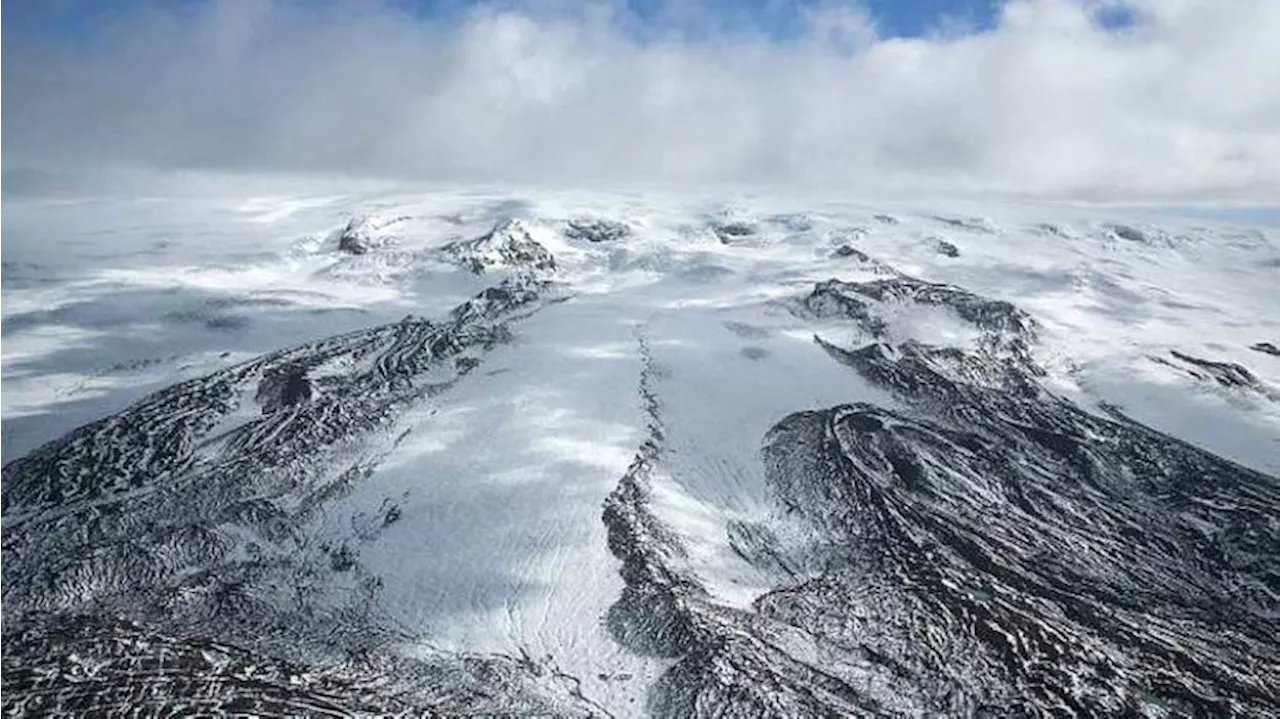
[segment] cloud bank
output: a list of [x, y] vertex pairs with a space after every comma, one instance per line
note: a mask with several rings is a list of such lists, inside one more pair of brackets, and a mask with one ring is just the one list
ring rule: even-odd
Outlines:
[[1059, 197], [1271, 200], [1280, 196], [1280, 5], [1276, 0], [1130, 0], [1122, 5], [1135, 21], [1118, 29], [1102, 20], [1119, 5], [1109, 0], [1014, 0], [1004, 4], [996, 28], [981, 32], [951, 31], [916, 39], [883, 38], [856, 4], [801, 7], [801, 28], [789, 34], [707, 29], [705, 12], [673, 3], [660, 22], [640, 22], [620, 6], [553, 3], [530, 11], [483, 7], [426, 17], [387, 3], [226, 2], [136, 5], [77, 41], [23, 37], [6, 29], [3, 44], [4, 165], [14, 167], [120, 164], [177, 168], [329, 172], [448, 181], [578, 184], [778, 183], [831, 188], [989, 189]]

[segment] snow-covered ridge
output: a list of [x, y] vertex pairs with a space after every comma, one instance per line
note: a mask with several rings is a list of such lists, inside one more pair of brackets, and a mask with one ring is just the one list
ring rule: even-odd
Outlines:
[[[150, 667], [177, 660], [194, 679], [266, 710], [284, 700], [334, 711], [690, 716], [713, 711], [739, 716], [1032, 714], [1065, 705], [1084, 715], [1216, 711], [1266, 717], [1276, 707], [1275, 568], [1280, 362], [1268, 350], [1280, 334], [1271, 275], [1280, 252], [1265, 232], [1058, 208], [787, 206], [596, 196], [494, 197], [464, 193], [425, 199], [391, 196], [317, 205], [276, 228], [275, 244], [227, 242], [208, 260], [194, 248], [92, 260], [60, 279], [49, 260], [6, 260], [4, 563], [6, 706], [47, 711], [98, 695], [87, 686], [111, 686], [162, 705], [185, 696]], [[249, 664], [265, 667], [262, 690], [237, 684]], [[20, 206], [31, 228], [57, 218]], [[64, 408], [80, 408], [80, 428], [58, 423]], [[165, 317], [239, 317], [204, 325]]]

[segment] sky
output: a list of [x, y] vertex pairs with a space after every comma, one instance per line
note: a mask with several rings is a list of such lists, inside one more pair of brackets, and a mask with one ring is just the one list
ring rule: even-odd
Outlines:
[[[961, 26], [971, 29], [989, 29], [994, 26], [1000, 6], [999, 0], [868, 0], [844, 5], [861, 8], [885, 37], [921, 37], [946, 27]], [[146, 4], [137, 0], [13, 0], [5, 10], [4, 19], [14, 24], [10, 32], [26, 35], [42, 35], [51, 41], [87, 37], [110, 16], [145, 8]], [[697, 24], [758, 31], [768, 36], [783, 39], [801, 30], [805, 10], [819, 4], [773, 0], [718, 0], [703, 4]], [[517, 11], [545, 9], [518, 2], [484, 3], [467, 0], [395, 0], [384, 5], [404, 12], [416, 21], [452, 20], [479, 6]], [[671, 27], [679, 17], [664, 0], [631, 0], [615, 6], [647, 25], [649, 30]], [[300, 0], [294, 4], [306, 9], [334, 4], [329, 0]], [[167, 0], [193, 8], [214, 0]], [[230, 0], [236, 3], [255, 0]]]
[[751, 184], [846, 190], [989, 191], [1071, 199], [1270, 202], [1280, 195], [1280, 26], [1280, 1], [1268, 0], [650, 0], [464, 2], [460, 0], [10, 0], [3, 5], [3, 162], [6, 179], [35, 171], [139, 167], [339, 174], [438, 181], [585, 186]]
[[[667, 11], [670, 4], [659, 0], [633, 0], [622, 5], [623, 9], [648, 24], [650, 30], [668, 28], [674, 25], [684, 30], [705, 30], [709, 27], [742, 31], [754, 31], [775, 39], [793, 37], [803, 29], [806, 10], [822, 7], [819, 3], [790, 2], [775, 0], [717, 0], [706, 3], [681, 24], [679, 14]], [[989, 28], [994, 24], [999, 6], [998, 0], [869, 0], [861, 3], [842, 3], [846, 7], [856, 7], [873, 21], [884, 36], [897, 37], [920, 37], [944, 27], [961, 24], [973, 28]], [[440, 3], [421, 0], [406, 0], [401, 6], [431, 11], [440, 7]], [[826, 7], [840, 7], [834, 3], [826, 3]]]

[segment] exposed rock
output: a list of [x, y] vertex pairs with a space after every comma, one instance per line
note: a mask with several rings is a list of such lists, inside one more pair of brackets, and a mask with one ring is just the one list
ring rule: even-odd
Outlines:
[[1063, 239], [1072, 239], [1072, 235], [1064, 226], [1051, 223], [1040, 223], [1033, 226], [1032, 230], [1041, 235]]
[[350, 219], [346, 225], [336, 233], [337, 248], [341, 252], [353, 255], [363, 255], [386, 244], [389, 239], [383, 230], [391, 225], [406, 221], [407, 217], [396, 217], [387, 219], [370, 216], [361, 216]]
[[255, 400], [262, 406], [264, 414], [269, 414], [311, 399], [312, 393], [311, 383], [306, 375], [306, 366], [287, 365], [279, 368], [273, 368], [265, 373], [259, 384]]
[[340, 233], [338, 239], [338, 249], [349, 254], [359, 255], [368, 252], [370, 248], [370, 244], [362, 226], [358, 220], [352, 219]]
[[1158, 228], [1116, 223], [1102, 225], [1105, 236], [1112, 239], [1158, 247], [1175, 247], [1179, 245], [1194, 241], [1194, 238], [1183, 235], [1173, 235]]
[[[1100, 420], [1066, 403], [953, 383], [935, 374], [924, 380], [910, 364], [865, 354], [851, 363], [870, 378], [887, 377], [908, 401], [946, 395], [947, 420], [926, 420], [864, 404], [792, 415], [770, 431], [765, 462], [781, 504], [805, 517], [831, 555], [821, 580], [781, 589], [756, 601], [759, 613], [802, 630], [835, 651], [824, 658], [822, 669], [864, 681], [867, 662], [895, 682], [903, 713], [1035, 715], [1066, 705], [1080, 715], [1104, 716], [1174, 707], [1184, 713], [1276, 714], [1280, 685], [1274, 679], [1280, 656], [1268, 637], [1277, 629], [1267, 587], [1275, 573], [1277, 533], [1261, 519], [1280, 505], [1275, 481], [1139, 426]], [[1211, 544], [1204, 543], [1202, 527], [1218, 527]]]
[[874, 261], [871, 257], [865, 253], [847, 244], [843, 244], [831, 253], [831, 258], [842, 258], [846, 257], [855, 259], [861, 262], [868, 263]]
[[1133, 242], [1148, 242], [1148, 235], [1139, 228], [1127, 225], [1119, 224], [1114, 224], [1107, 227], [1108, 231], [1117, 238]]
[[1250, 349], [1275, 356], [1280, 356], [1280, 347], [1273, 343], [1267, 342], [1260, 342], [1250, 346]]
[[[402, 637], [374, 617], [381, 581], [362, 565], [357, 542], [370, 540], [402, 517], [396, 503], [352, 530], [350, 541], [307, 543], [301, 533], [313, 518], [372, 472], [380, 454], [356, 451], [414, 403], [441, 391], [472, 370], [490, 348], [510, 340], [507, 324], [540, 305], [537, 282], [517, 277], [466, 302], [441, 323], [412, 318], [279, 351], [162, 390], [126, 409], [47, 444], [3, 467], [4, 707], [7, 713], [80, 715], [124, 711], [334, 715], [600, 715], [599, 708], [583, 698], [572, 678], [516, 658], [435, 652], [430, 659], [406, 660], [387, 649]], [[237, 412], [251, 396], [263, 407], [262, 415]], [[190, 626], [217, 642], [189, 636]]]
[[568, 221], [565, 230], [565, 234], [568, 238], [583, 240], [594, 243], [611, 242], [623, 239], [631, 233], [631, 229], [626, 223], [597, 218], [581, 218]]
[[541, 244], [534, 239], [527, 225], [519, 219], [501, 221], [488, 233], [472, 240], [462, 240], [451, 243], [440, 249], [441, 253], [447, 258], [476, 274], [482, 274], [491, 269], [506, 268], [529, 273], [543, 273], [556, 271], [556, 263], [553, 255]]
[[980, 217], [960, 218], [935, 215], [933, 219], [954, 228], [987, 234], [994, 234], [996, 229], [989, 219]]
[[535, 307], [542, 294], [550, 289], [548, 282], [530, 279], [528, 275], [517, 275], [496, 285], [484, 289], [474, 297], [456, 307], [451, 311], [450, 316], [456, 323], [463, 324], [482, 321], [494, 321], [512, 313], [522, 307]]
[[828, 256], [832, 259], [847, 259], [855, 261], [867, 269], [877, 274], [895, 276], [899, 274], [894, 268], [883, 262], [848, 244], [841, 244]]
[[1204, 381], [1212, 381], [1224, 387], [1233, 388], [1246, 388], [1262, 391], [1262, 385], [1249, 370], [1238, 364], [1208, 360], [1188, 355], [1172, 349], [1169, 353], [1174, 362], [1160, 357], [1152, 358], [1157, 362], [1183, 371], [1195, 378]]
[[803, 310], [819, 317], [839, 316], [853, 320], [867, 333], [879, 339], [886, 336], [887, 324], [878, 305], [885, 302], [907, 302], [949, 308], [960, 318], [972, 324], [984, 333], [983, 348], [994, 354], [1012, 357], [1030, 367], [1029, 352], [1038, 332], [1037, 324], [1032, 317], [1008, 302], [988, 299], [954, 286], [927, 282], [900, 275], [866, 282], [849, 283], [833, 279], [817, 284], [814, 289], [802, 302]]
[[758, 234], [758, 226], [745, 221], [723, 221], [711, 224], [712, 230], [723, 244], [727, 244]]
[[328, 717], [371, 716], [602, 716], [597, 707], [573, 695], [572, 685], [541, 690], [547, 679], [525, 661], [502, 656], [448, 658], [420, 661], [363, 653], [320, 667], [288, 661], [207, 638], [163, 633], [134, 622], [102, 616], [34, 617], [19, 628], [6, 621], [3, 642], [4, 690], [3, 709], [9, 715], [67, 717], [130, 715], [151, 716], [305, 716]]
[[956, 245], [942, 238], [935, 238], [933, 244], [936, 251], [942, 255], [951, 258], [958, 258], [960, 255], [960, 250]]
[[[642, 378], [653, 434], [605, 507], [611, 549], [623, 562], [624, 595], [615, 608], [616, 630], [626, 645], [678, 659], [655, 685], [649, 708], [655, 716], [1049, 716], [1062, 709], [1078, 716], [1279, 716], [1280, 654], [1273, 587], [1280, 570], [1280, 530], [1267, 519], [1280, 510], [1280, 483], [1133, 422], [1099, 418], [1043, 390], [1034, 367], [978, 354], [911, 343], [846, 349], [820, 341], [833, 358], [900, 398], [912, 410], [896, 411], [864, 403], [796, 413], [780, 421], [765, 437], [764, 461], [777, 512], [809, 526], [810, 547], [782, 546], [765, 527], [730, 526], [739, 556], [780, 579], [745, 612], [716, 602], [694, 577], [673, 570], [686, 549], [649, 507], [648, 477], [663, 458], [661, 408]], [[914, 295], [956, 306], [995, 332], [1031, 326], [1020, 311], [950, 287], [908, 282], [880, 286], [866, 294]], [[797, 580], [788, 568], [806, 565], [805, 552], [822, 555], [820, 576]], [[875, 326], [874, 305], [856, 305], [853, 316]], [[810, 298], [847, 296], [826, 282]]]
[[357, 713], [403, 712], [409, 708], [394, 697], [359, 691], [354, 684], [219, 643], [195, 639], [186, 640], [151, 632], [132, 622], [87, 616], [44, 618], [14, 632], [6, 622], [4, 637], [5, 712], [28, 716], [77, 716], [106, 715], [126, 709], [145, 715], [163, 715], [181, 706], [184, 712], [213, 714], [232, 713], [275, 716], [303, 713], [318, 716], [339, 716]]

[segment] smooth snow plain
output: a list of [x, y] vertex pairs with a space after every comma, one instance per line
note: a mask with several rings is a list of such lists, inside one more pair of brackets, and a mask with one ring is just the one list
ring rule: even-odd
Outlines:
[[[313, 529], [316, 541], [343, 536], [393, 502], [403, 517], [360, 554], [383, 583], [381, 613], [418, 640], [401, 648], [409, 654], [441, 649], [529, 656], [582, 679], [584, 693], [620, 714], [634, 713], [666, 661], [632, 654], [611, 640], [603, 618], [622, 590], [618, 561], [608, 552], [600, 508], [646, 437], [648, 418], [637, 388], [647, 362], [667, 447], [654, 478], [654, 508], [687, 542], [686, 563], [725, 604], [747, 605], [768, 583], [726, 548], [728, 522], [771, 523], [758, 452], [765, 431], [788, 413], [858, 401], [894, 404], [816, 346], [814, 334], [849, 345], [858, 341], [848, 323], [798, 317], [793, 306], [821, 280], [867, 280], [894, 270], [1015, 303], [1044, 327], [1036, 359], [1051, 372], [1050, 387], [1086, 407], [1113, 406], [1144, 423], [1264, 473], [1280, 474], [1280, 358], [1249, 348], [1260, 342], [1280, 343], [1280, 252], [1275, 229], [1206, 221], [1160, 210], [980, 200], [818, 200], [744, 193], [690, 197], [658, 193], [467, 190], [370, 183], [352, 187], [273, 180], [242, 190], [229, 181], [142, 196], [6, 197], [3, 210], [3, 456], [6, 462], [88, 421], [116, 411], [156, 389], [279, 348], [405, 317], [437, 317], [495, 280], [441, 262], [429, 251], [516, 218], [556, 257], [556, 302], [513, 324], [515, 341], [496, 349], [454, 388], [414, 408], [385, 432], [385, 456], [372, 476], [328, 509]], [[946, 311], [904, 307], [889, 322], [892, 337], [963, 346], [971, 330]], [[1254, 388], [1219, 386], [1159, 361], [1172, 351], [1246, 367], [1259, 380]], [[582, 218], [624, 223], [630, 234], [598, 243], [565, 235], [566, 222]], [[372, 217], [373, 247], [358, 256], [339, 251], [335, 238], [351, 217]], [[875, 258], [870, 263], [836, 251], [845, 245]]]

